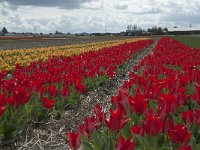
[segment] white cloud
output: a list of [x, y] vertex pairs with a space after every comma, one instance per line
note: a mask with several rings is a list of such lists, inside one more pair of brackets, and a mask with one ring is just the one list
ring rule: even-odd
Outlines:
[[[106, 27], [108, 32], [118, 32], [126, 30], [126, 26], [129, 24], [136, 24], [143, 28], [147, 28], [153, 26], [167, 27], [172, 30], [175, 25], [179, 27], [178, 29], [189, 29], [189, 24], [192, 24], [192, 29], [200, 29], [200, 16], [198, 12], [200, 8], [199, 0], [162, 0], [164, 1], [157, 0], [153, 0], [149, 1], [145, 0], [108, 0], [110, 1], [102, 0], [87, 0], [83, 1], [77, 0], [75, 1], [71, 0], [63, 1], [65, 0], [60, 0], [56, 2], [51, 0], [40, 3], [36, 1], [15, 0], [8, 0], [0, 3], [0, 28], [6, 25], [8, 31], [25, 32], [33, 32], [34, 25], [37, 29], [37, 32], [46, 32], [44, 33], [54, 32], [57, 30], [63, 32], [104, 32]], [[66, 7], [66, 5], [62, 7], [61, 4], [68, 4]]]

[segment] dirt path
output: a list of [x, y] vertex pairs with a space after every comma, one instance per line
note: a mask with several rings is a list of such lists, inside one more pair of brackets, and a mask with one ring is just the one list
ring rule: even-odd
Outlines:
[[65, 135], [67, 130], [77, 130], [78, 126], [82, 123], [85, 117], [90, 115], [92, 112], [91, 110], [96, 103], [100, 103], [103, 107], [106, 112], [109, 110], [111, 104], [110, 101], [111, 96], [116, 95], [118, 91], [124, 82], [128, 80], [128, 76], [133, 67], [134, 66], [138, 65], [141, 60], [147, 55], [152, 52], [152, 50], [155, 46], [159, 40], [155, 40], [154, 44], [153, 44], [148, 48], [144, 49], [137, 57], [134, 57], [124, 64], [121, 71], [117, 75], [117, 76], [105, 82], [104, 84], [93, 91], [89, 92], [88, 94], [84, 96], [82, 101], [80, 105], [75, 106], [71, 109], [64, 112], [59, 120], [52, 117], [48, 122], [39, 124], [37, 127], [33, 124], [29, 124], [25, 132], [19, 136], [18, 136], [16, 140], [10, 143], [8, 147], [5, 147], [5, 149], [17, 149], [22, 150], [20, 149], [27, 150], [29, 149], [34, 150], [65, 150], [69, 148], [66, 142], [66, 137]]

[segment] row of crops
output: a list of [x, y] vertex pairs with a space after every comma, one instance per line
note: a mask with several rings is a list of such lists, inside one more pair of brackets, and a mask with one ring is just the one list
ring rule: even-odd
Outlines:
[[131, 42], [136, 41], [140, 39], [145, 39], [143, 38], [135, 38], [133, 39], [119, 40], [113, 41], [97, 42], [93, 43], [79, 44], [70, 45], [60, 46], [49, 47], [39, 48], [34, 48], [19, 50], [12, 50], [0, 51], [0, 70], [11, 70], [15, 69], [15, 64], [20, 64], [24, 66], [26, 66], [30, 65], [31, 62], [44, 61], [48, 59], [53, 56], [59, 56], [61, 55], [65, 57], [69, 56], [78, 55], [85, 52], [92, 51], [97, 51], [100, 49], [109, 47], [121, 44], [125, 42]]
[[[32, 55], [31, 53], [37, 54], [37, 56], [41, 58], [46, 54], [51, 53], [51, 50], [41, 51], [28, 50], [22, 51], [9, 51], [1, 52], [1, 56], [3, 60], [20, 58], [24, 54], [32, 60], [26, 59], [27, 64], [19, 63], [21, 64], [16, 64], [13, 70], [2, 70], [0, 73], [0, 139], [4, 141], [14, 138], [18, 134], [22, 132], [28, 122], [32, 120], [39, 122], [42, 120], [48, 119], [50, 115], [53, 115], [59, 119], [62, 111], [66, 110], [69, 106], [77, 104], [81, 100], [81, 96], [108, 79], [114, 77], [118, 68], [125, 62], [146, 47], [149, 47], [153, 42], [153, 40], [140, 40], [136, 42], [127, 41], [124, 44], [122, 41], [102, 46], [98, 42], [97, 47], [102, 49], [83, 50], [77, 51], [75, 47], [73, 52], [69, 50], [69, 52], [73, 56], [61, 55], [61, 53], [68, 53], [67, 50], [57, 49], [57, 54], [43, 61], [33, 61]], [[3, 57], [8, 53], [11, 58]], [[108, 48], [102, 48], [106, 46]]]
[[136, 149], [147, 150], [170, 150], [174, 149], [185, 150], [196, 150], [200, 149], [200, 76], [200, 50], [188, 47], [168, 37], [161, 38], [153, 51], [153, 53], [145, 57], [138, 66], [133, 67], [133, 71], [129, 75], [129, 80], [125, 82], [119, 91], [118, 95], [112, 97], [111, 100], [112, 106], [109, 113], [105, 113], [103, 108], [98, 103], [93, 110], [93, 116], [88, 116], [79, 128], [78, 132], [69, 131], [67, 134], [69, 141], [69, 146], [73, 149], [77, 149], [81, 146], [85, 149], [105, 149], [128, 150]]

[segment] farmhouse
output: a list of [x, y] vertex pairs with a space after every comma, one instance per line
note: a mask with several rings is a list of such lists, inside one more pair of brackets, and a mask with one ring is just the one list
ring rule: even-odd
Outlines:
[[9, 33], [5, 27], [1, 30], [3, 31], [0, 31], [0, 36], [4, 36], [5, 34]]

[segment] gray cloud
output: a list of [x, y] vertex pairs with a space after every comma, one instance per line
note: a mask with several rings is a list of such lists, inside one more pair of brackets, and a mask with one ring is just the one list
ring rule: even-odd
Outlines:
[[73, 9], [80, 8], [81, 4], [88, 2], [94, 1], [92, 0], [2, 0], [2, 2], [7, 2], [14, 5], [20, 5], [29, 6], [33, 6], [50, 7], [58, 7], [68, 9]]
[[125, 13], [129, 13], [135, 15], [149, 15], [162, 13], [162, 10], [158, 8], [154, 8], [144, 11], [137, 11], [133, 12], [135, 11], [129, 11]]
[[128, 8], [128, 5], [126, 4], [118, 4], [114, 5], [114, 8], [122, 10], [124, 10]]
[[0, 13], [4, 16], [7, 17], [5, 16], [9, 16], [10, 13], [8, 13], [10, 12], [4, 9], [2, 9], [1, 11], [0, 9]]
[[189, 25], [191, 23], [196, 24], [200, 24], [200, 20], [196, 18], [200, 18], [200, 14], [172, 14], [174, 15], [170, 14], [170, 15], [164, 16], [162, 19], [166, 22], [176, 22], [178, 24], [187, 24]]

